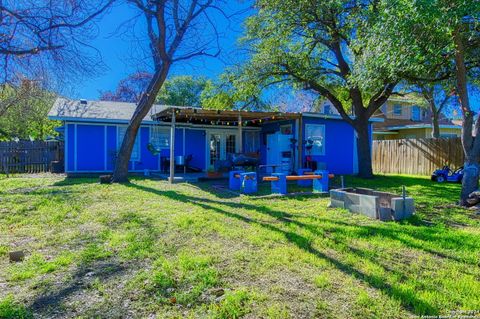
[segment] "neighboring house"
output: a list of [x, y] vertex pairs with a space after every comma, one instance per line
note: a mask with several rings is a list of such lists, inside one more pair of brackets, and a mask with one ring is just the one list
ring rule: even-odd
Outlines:
[[318, 112], [322, 114], [331, 115], [335, 115], [340, 116], [339, 112], [337, 110], [332, 104], [329, 100], [325, 99], [319, 103]]
[[[432, 133], [431, 113], [427, 108], [419, 106], [417, 101], [421, 98], [414, 99], [410, 96], [405, 97], [392, 97], [374, 114], [373, 118], [382, 119], [384, 121], [375, 121], [373, 125], [373, 139], [379, 140], [394, 139], [425, 138], [431, 137]], [[461, 133], [461, 126], [457, 121], [453, 121], [441, 115], [439, 120], [441, 137], [458, 137]], [[324, 100], [319, 105], [319, 112], [323, 114], [332, 115], [339, 115], [338, 112], [328, 100]]]
[[[320, 167], [326, 167], [330, 172], [338, 174], [356, 174], [358, 166], [355, 135], [352, 127], [338, 116], [313, 113], [251, 112], [243, 111], [216, 111], [185, 107], [162, 106], [155, 105], [151, 114], [160, 121], [153, 121], [151, 116], [146, 117], [139, 131], [130, 162], [130, 172], [141, 172], [145, 170], [159, 171], [162, 167], [162, 157], [167, 157], [171, 146], [171, 118], [174, 113], [176, 118], [174, 156], [192, 157], [189, 165], [203, 171], [220, 161], [228, 159], [232, 154], [241, 153], [257, 156], [261, 164], [272, 165], [287, 163], [288, 171], [294, 171], [305, 164], [307, 155]], [[96, 101], [76, 101], [58, 98], [49, 113], [49, 118], [63, 122], [65, 138], [65, 169], [67, 173], [94, 173], [111, 172], [127, 125], [136, 107], [135, 103], [127, 103]], [[149, 151], [149, 144], [162, 149], [159, 154], [154, 154]], [[313, 147], [309, 150], [304, 149], [307, 140], [313, 141]], [[240, 129], [238, 123], [240, 118], [243, 124]]]
[[[426, 138], [430, 138], [432, 135], [431, 111], [427, 108], [420, 106], [418, 102], [407, 95], [406, 97], [392, 97], [375, 113], [374, 117], [383, 118], [384, 122], [375, 122], [374, 127], [373, 138], [378, 140], [395, 139]], [[461, 126], [456, 124], [451, 120], [441, 114], [439, 119], [440, 137], [458, 137], [461, 133]]]

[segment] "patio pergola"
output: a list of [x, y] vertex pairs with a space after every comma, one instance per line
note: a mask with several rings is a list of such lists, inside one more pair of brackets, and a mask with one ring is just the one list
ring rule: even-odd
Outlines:
[[[271, 112], [244, 111], [240, 110], [212, 110], [190, 107], [168, 107], [152, 115], [153, 120], [171, 123], [170, 132], [170, 173], [169, 177], [170, 183], [173, 183], [175, 175], [175, 164], [174, 160], [175, 148], [175, 131], [177, 122], [186, 123], [208, 125], [221, 125], [237, 127], [239, 134], [239, 152], [243, 153], [243, 143], [242, 138], [243, 127], [258, 127], [265, 123], [277, 121], [293, 120], [297, 120], [301, 121], [301, 113]], [[301, 154], [301, 143], [299, 143], [299, 154]], [[300, 131], [303, 125], [298, 125]]]

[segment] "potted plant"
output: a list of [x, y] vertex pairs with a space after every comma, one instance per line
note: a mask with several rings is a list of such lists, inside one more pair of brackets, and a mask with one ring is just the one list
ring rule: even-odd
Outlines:
[[212, 178], [216, 178], [221, 177], [221, 173], [217, 171], [213, 165], [211, 165], [207, 170], [207, 177]]

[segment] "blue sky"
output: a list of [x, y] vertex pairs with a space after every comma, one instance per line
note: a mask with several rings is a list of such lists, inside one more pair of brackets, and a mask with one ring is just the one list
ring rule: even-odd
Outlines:
[[[112, 8], [97, 24], [98, 33], [90, 44], [99, 52], [106, 67], [100, 74], [75, 82], [72, 91], [68, 95], [73, 98], [98, 99], [101, 91], [111, 90], [115, 89], [119, 81], [137, 70], [145, 70], [145, 66], [137, 60], [139, 56], [135, 50], [138, 45], [128, 34], [130, 30], [125, 26], [125, 22], [133, 18], [139, 12], [134, 8], [123, 3]], [[221, 31], [220, 44], [222, 51], [218, 58], [199, 58], [186, 62], [178, 63], [171, 69], [170, 76], [183, 75], [204, 76], [210, 78], [216, 78], [229, 65], [240, 58], [242, 54], [238, 49], [237, 40], [242, 34], [242, 23], [250, 12], [246, 12], [235, 16], [228, 20], [216, 13], [213, 14], [213, 18]], [[237, 12], [247, 6], [239, 7], [236, 0], [234, 6], [227, 8], [227, 13]], [[141, 33], [143, 20], [141, 16], [135, 29], [137, 34]]]

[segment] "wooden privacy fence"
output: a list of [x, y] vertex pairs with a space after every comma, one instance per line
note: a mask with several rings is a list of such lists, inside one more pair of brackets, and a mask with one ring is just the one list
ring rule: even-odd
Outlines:
[[52, 161], [63, 161], [63, 143], [58, 141], [51, 141], [47, 142], [43, 141], [20, 141], [18, 142], [0, 142], [0, 173], [37, 173], [50, 171], [50, 165]]
[[430, 175], [434, 170], [443, 166], [449, 164], [451, 168], [456, 168], [463, 165], [464, 157], [460, 138], [423, 138], [419, 139], [383, 140], [377, 140], [373, 141], [372, 163], [374, 173], [386, 174], [390, 173], [395, 174]]

